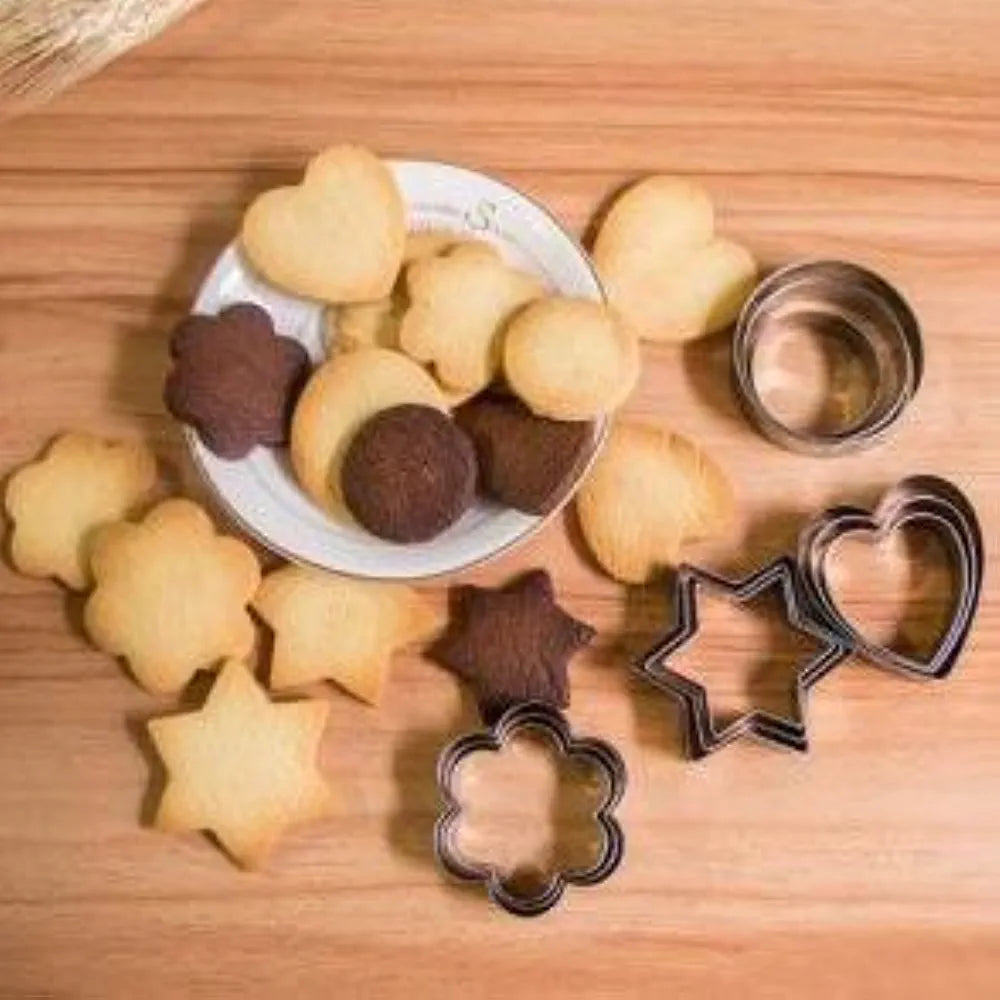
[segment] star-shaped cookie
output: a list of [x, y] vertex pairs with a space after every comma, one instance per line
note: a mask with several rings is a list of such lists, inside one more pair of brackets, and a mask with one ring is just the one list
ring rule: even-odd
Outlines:
[[207, 448], [222, 458], [233, 459], [244, 457], [255, 445], [276, 446], [287, 442], [293, 406], [309, 372], [309, 359], [304, 347], [290, 338], [277, 335], [268, 312], [254, 303], [239, 303], [226, 308], [217, 316], [193, 315], [181, 322], [170, 339], [174, 366], [167, 379], [164, 394], [166, 407], [178, 420], [193, 425]]
[[447, 633], [431, 647], [431, 655], [473, 686], [482, 716], [489, 723], [516, 701], [534, 700], [565, 708], [569, 700], [567, 669], [570, 658], [594, 639], [595, 630], [566, 613], [556, 602], [551, 579], [544, 570], [534, 570], [496, 591], [466, 585], [453, 591], [453, 617]]
[[101, 529], [94, 543], [91, 560], [96, 586], [86, 605], [84, 619], [87, 632], [100, 649], [127, 659], [137, 681], [150, 692], [171, 693], [181, 690], [198, 669], [211, 667], [225, 657], [245, 657], [253, 647], [256, 632], [246, 608], [261, 581], [258, 562], [252, 551], [237, 539], [218, 535], [210, 518], [196, 503], [177, 497], [157, 505], [140, 524], [121, 522]]
[[429, 637], [438, 629], [438, 615], [417, 592], [404, 585], [354, 579], [302, 566], [288, 566], [266, 575], [253, 601], [254, 608], [275, 633], [270, 682], [272, 689], [285, 689], [329, 678], [366, 703], [379, 702], [393, 652], [404, 644]]
[[90, 550], [96, 528], [121, 519], [152, 490], [158, 476], [155, 455], [139, 442], [110, 442], [86, 433], [74, 432], [61, 435], [41, 458], [21, 468], [9, 479], [4, 504], [14, 524], [10, 545], [11, 557], [16, 569], [29, 576], [53, 576], [76, 590], [83, 590], [91, 583]]
[[229, 854], [244, 868], [258, 868], [287, 827], [326, 816], [331, 803], [330, 792], [315, 763], [329, 708], [328, 702], [313, 700], [273, 704], [245, 664], [234, 660], [226, 662], [202, 707], [196, 712], [153, 719], [147, 726], [169, 775], [159, 806], [154, 825], [170, 832], [210, 830]]

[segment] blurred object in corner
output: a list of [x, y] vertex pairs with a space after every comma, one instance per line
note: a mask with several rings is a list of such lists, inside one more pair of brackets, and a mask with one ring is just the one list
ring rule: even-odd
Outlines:
[[169, 25], [205, 1], [201, 0], [0, 0], [0, 115], [8, 116], [44, 102], [71, 85], [95, 72], [126, 51], [153, 38]]

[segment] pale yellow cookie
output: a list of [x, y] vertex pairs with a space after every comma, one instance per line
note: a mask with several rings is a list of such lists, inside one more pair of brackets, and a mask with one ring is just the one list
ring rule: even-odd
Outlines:
[[167, 832], [211, 831], [231, 857], [246, 869], [258, 868], [288, 827], [320, 819], [331, 811], [332, 795], [317, 765], [318, 750], [329, 712], [329, 702], [316, 700], [272, 703], [246, 665], [233, 659], [224, 665], [199, 711], [153, 719], [146, 726], [169, 775], [155, 818], [155, 826]]
[[464, 237], [446, 230], [433, 229], [408, 232], [404, 249], [401, 270], [393, 287], [391, 294], [371, 302], [354, 303], [327, 309], [325, 315], [327, 354], [367, 346], [373, 346], [397, 349], [399, 325], [408, 305], [405, 276], [405, 267], [414, 261], [438, 255], [465, 241]]
[[668, 176], [652, 176], [628, 188], [613, 204], [600, 227], [592, 253], [610, 301], [641, 338], [657, 341], [682, 342], [724, 329], [734, 321], [757, 280], [757, 266], [751, 254], [739, 244], [715, 235], [713, 206], [706, 192], [692, 181]]
[[656, 426], [616, 421], [601, 454], [576, 497], [582, 533], [597, 561], [612, 577], [626, 583], [641, 583], [650, 579], [662, 566], [677, 566], [684, 544], [722, 534], [732, 521], [734, 504], [731, 488], [722, 470], [702, 451], [687, 439]]
[[473, 392], [486, 388], [497, 373], [501, 358], [501, 334], [506, 323], [520, 307], [544, 293], [540, 279], [509, 266], [487, 244], [477, 243], [459, 246], [440, 256], [415, 262], [406, 271], [410, 305], [402, 320], [399, 335], [400, 348], [418, 361], [431, 365], [440, 381], [451, 388]]
[[623, 403], [634, 387], [639, 374], [639, 349], [636, 337], [620, 318], [602, 304], [591, 300], [554, 296], [537, 300], [519, 312], [510, 323], [504, 336], [503, 370], [510, 387], [536, 415], [559, 420], [591, 420], [615, 409]]
[[416, 591], [404, 585], [354, 579], [302, 566], [287, 566], [265, 576], [252, 605], [274, 632], [274, 650], [271, 663], [270, 686], [281, 690], [329, 678], [360, 699], [373, 705], [380, 701], [392, 654], [404, 644], [431, 637], [442, 625], [441, 617]]
[[379, 348], [366, 348], [337, 355], [316, 369], [302, 393], [293, 416], [291, 434], [291, 459], [298, 481], [314, 500], [331, 513], [346, 515], [341, 492], [340, 471], [345, 453], [355, 433], [368, 419], [381, 410], [403, 403], [422, 404], [446, 411], [446, 401], [432, 376], [417, 363], [400, 353]]
[[94, 542], [91, 561], [96, 586], [85, 607], [85, 628], [96, 645], [108, 653], [125, 657], [138, 683], [155, 694], [181, 691], [198, 669], [212, 667], [225, 657], [245, 657], [253, 648], [256, 631], [246, 608], [261, 581], [258, 561], [252, 551], [239, 540], [217, 534], [209, 516], [193, 501], [177, 498], [161, 502], [138, 524], [122, 522], [101, 529]]
[[320, 153], [308, 164], [303, 181], [298, 186], [273, 189], [257, 197], [244, 216], [241, 239], [243, 249], [253, 266], [269, 281], [297, 295], [333, 303], [364, 302], [388, 295], [400, 269], [406, 234], [406, 208], [390, 169], [370, 151], [354, 146], [337, 146]]
[[85, 433], [72, 432], [59, 437], [40, 458], [16, 472], [6, 486], [5, 507], [14, 525], [9, 548], [14, 566], [23, 574], [38, 577], [54, 576], [76, 590], [86, 589], [91, 581], [89, 554], [94, 532], [99, 526], [122, 519], [151, 492], [157, 477], [157, 462], [151, 450], [137, 442], [113, 443]]

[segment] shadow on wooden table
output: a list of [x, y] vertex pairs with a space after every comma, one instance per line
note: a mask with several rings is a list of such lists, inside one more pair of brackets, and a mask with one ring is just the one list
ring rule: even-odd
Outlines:
[[[217, 258], [238, 233], [243, 212], [252, 199], [269, 188], [298, 182], [302, 167], [261, 167], [246, 171], [237, 178], [232, 195], [216, 201], [204, 203], [193, 211], [188, 228], [171, 265], [154, 293], [150, 295], [148, 312], [140, 325], [121, 327], [118, 332], [116, 359], [105, 391], [109, 407], [114, 411], [124, 411], [138, 426], [151, 445], [161, 454], [178, 455], [184, 450], [180, 427], [166, 411], [162, 402], [163, 384], [170, 366], [169, 339], [174, 326], [190, 312], [198, 290]], [[180, 463], [180, 478], [185, 483], [191, 471], [187, 463]], [[275, 160], [276, 153], [264, 150], [261, 161]]]
[[203, 704], [215, 679], [214, 672], [203, 670], [198, 672], [180, 694], [177, 701], [159, 711], [129, 714], [125, 721], [126, 733], [147, 764], [149, 777], [139, 810], [139, 823], [145, 827], [153, 825], [159, 803], [167, 782], [167, 772], [148, 731], [147, 724], [151, 719], [183, 714], [196, 710]]
[[397, 788], [397, 806], [387, 821], [386, 834], [392, 850], [408, 858], [434, 865], [433, 830], [441, 806], [436, 779], [437, 759], [444, 747], [460, 735], [481, 728], [478, 711], [471, 695], [463, 687], [460, 708], [451, 722], [442, 728], [415, 730], [403, 733], [393, 752], [393, 773]]

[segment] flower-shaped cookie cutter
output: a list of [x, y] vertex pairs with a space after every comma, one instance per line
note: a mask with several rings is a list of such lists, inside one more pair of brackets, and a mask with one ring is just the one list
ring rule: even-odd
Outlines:
[[[562, 713], [550, 705], [539, 702], [522, 702], [511, 707], [488, 729], [461, 736], [444, 749], [439, 758], [437, 768], [438, 785], [444, 808], [435, 825], [434, 848], [439, 862], [448, 873], [462, 881], [483, 883], [491, 899], [510, 913], [520, 916], [538, 916], [558, 903], [568, 885], [582, 886], [599, 884], [617, 869], [624, 855], [624, 834], [613, 814], [626, 789], [627, 773], [623, 759], [614, 747], [599, 739], [575, 736]], [[543, 885], [524, 891], [512, 884], [496, 866], [468, 859], [458, 846], [458, 830], [461, 819], [462, 805], [454, 790], [459, 768], [467, 757], [480, 752], [497, 752], [517, 735], [527, 731], [543, 733], [561, 755], [590, 764], [604, 781], [604, 796], [592, 816], [601, 834], [600, 848], [593, 864], [587, 867], [556, 870]]]

